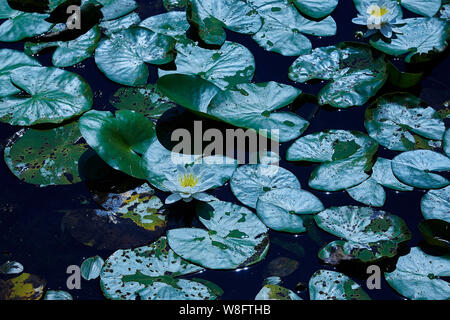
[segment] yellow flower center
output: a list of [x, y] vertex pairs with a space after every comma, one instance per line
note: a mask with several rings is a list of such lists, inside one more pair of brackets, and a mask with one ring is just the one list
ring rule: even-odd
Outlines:
[[198, 178], [194, 175], [191, 173], [186, 173], [181, 176], [179, 176], [178, 180], [180, 185], [184, 188], [188, 187], [192, 187], [196, 186], [198, 182]]
[[372, 5], [369, 11], [369, 13], [370, 15], [375, 17], [380, 18], [389, 13], [389, 9], [388, 9], [385, 7], [381, 7], [377, 5]]

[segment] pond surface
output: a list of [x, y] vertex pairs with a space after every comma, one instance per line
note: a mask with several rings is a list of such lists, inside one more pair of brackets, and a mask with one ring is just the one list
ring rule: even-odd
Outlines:
[[[41, 188], [19, 181], [9, 170], [4, 162], [0, 160], [0, 179], [2, 187], [0, 194], [0, 260], [14, 260], [24, 264], [26, 272], [42, 276], [47, 280], [49, 289], [69, 291], [75, 299], [103, 299], [98, 280], [82, 282], [82, 290], [66, 290], [67, 270], [68, 265], [80, 265], [84, 259], [98, 254], [105, 259], [113, 252], [108, 250], [99, 251], [79, 243], [62, 229], [62, 218], [67, 211], [96, 206], [85, 183], [67, 186], [53, 186]], [[270, 275], [283, 275], [283, 286], [295, 291], [301, 298], [308, 299], [308, 291], [302, 289], [308, 282], [312, 274], [319, 269], [336, 270], [332, 267], [322, 264], [316, 255], [320, 248], [336, 238], [311, 224], [308, 233], [293, 235], [270, 231], [271, 247], [264, 261], [242, 270], [228, 271], [204, 271], [200, 276], [219, 285], [225, 292], [221, 299], [253, 299], [260, 289], [265, 278]], [[227, 31], [227, 40], [245, 45], [253, 54], [257, 63], [253, 82], [276, 81], [294, 86], [315, 95], [322, 86], [320, 82], [309, 84], [297, 84], [288, 79], [287, 70], [297, 57], [286, 57], [266, 51], [249, 37]], [[366, 106], [341, 110], [308, 104], [300, 106], [291, 109], [312, 123], [304, 134], [321, 131], [329, 128], [365, 131], [364, 114]], [[420, 201], [425, 192], [418, 190], [411, 192], [401, 192], [385, 189], [387, 197], [385, 205], [381, 209], [397, 215], [404, 219], [412, 233], [412, 237], [402, 254], [407, 253], [410, 247], [421, 245], [424, 239], [416, 227], [423, 218], [420, 209]], [[438, 105], [449, 99], [448, 75], [450, 70], [450, 61], [445, 53], [441, 58], [419, 68], [426, 72], [419, 86], [407, 90], [433, 105]], [[64, 69], [80, 74], [92, 87], [95, 97], [94, 108], [100, 110], [112, 110], [109, 100], [120, 86], [110, 81], [99, 71], [92, 58], [73, 67]], [[357, 13], [351, 1], [342, 0], [332, 15], [338, 24], [337, 36], [330, 37], [310, 37], [314, 48], [334, 44], [343, 41], [357, 41], [354, 34], [357, 29], [350, 21]], [[348, 205], [361, 205], [349, 197], [346, 192], [326, 193], [308, 189], [308, 177], [315, 166], [282, 161], [281, 166], [296, 174], [304, 190], [310, 191], [320, 199], [326, 207]], [[383, 279], [381, 290], [368, 290], [365, 285], [366, 265], [338, 268], [360, 284], [373, 299], [402, 299]], [[165, 126], [173, 128], [175, 115], [183, 120], [182, 126], [189, 127], [197, 117], [179, 108], [171, 111], [160, 120], [160, 131], [164, 134]], [[178, 227], [186, 222], [182, 217], [192, 215], [192, 206], [179, 204], [171, 208], [170, 228]], [[140, 7], [137, 11], [142, 18], [165, 12], [160, 1], [139, 1]], [[10, 137], [21, 128], [0, 123], [0, 145], [3, 149]], [[238, 203], [228, 184], [211, 193], [222, 200]], [[44, 65], [51, 66], [51, 52], [45, 52], [36, 57]], [[0, 43], [0, 48], [23, 50], [23, 42], [10, 44]], [[378, 155], [391, 159], [398, 153], [379, 147]], [[151, 66], [149, 82], [155, 84], [157, 77], [157, 68]], [[382, 264], [383, 270], [392, 270], [396, 259], [391, 259]], [[284, 158], [286, 150], [292, 142], [282, 144], [280, 151]], [[392, 59], [400, 68], [405, 68], [401, 60]], [[383, 92], [398, 90], [385, 85]], [[206, 126], [224, 126], [211, 121]], [[157, 192], [163, 200], [168, 195]]]

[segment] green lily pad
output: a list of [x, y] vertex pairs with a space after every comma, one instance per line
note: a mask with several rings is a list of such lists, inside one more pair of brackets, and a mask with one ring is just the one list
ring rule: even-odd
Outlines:
[[187, 31], [190, 27], [186, 17], [186, 13], [183, 11], [173, 11], [149, 17], [141, 22], [138, 26], [146, 28], [154, 32], [166, 35], [172, 37], [176, 39], [185, 39]]
[[263, 21], [262, 28], [252, 37], [258, 44], [267, 50], [279, 53], [286, 56], [297, 56], [309, 53], [312, 47], [310, 40], [304, 34], [319, 36], [332, 36], [336, 34], [336, 24], [332, 16], [319, 21], [310, 20], [300, 14], [292, 4], [285, 0], [274, 0], [270, 1], [262, 0], [250, 0], [255, 10], [261, 17]]
[[385, 277], [390, 286], [394, 288], [399, 293], [405, 297], [414, 300], [448, 300], [450, 297], [450, 283], [440, 277], [450, 277], [450, 255], [440, 256], [432, 256], [425, 253], [418, 247], [413, 247], [408, 255], [399, 258], [395, 270], [390, 273], [385, 273]]
[[100, 157], [114, 169], [122, 171], [131, 176], [143, 179], [147, 177], [146, 171], [143, 165], [142, 155], [146, 152], [152, 142], [156, 139], [156, 135], [153, 122], [140, 114], [130, 110], [120, 110], [116, 112], [115, 116], [110, 112], [93, 110], [87, 113], [80, 118], [79, 125], [81, 133], [87, 142], [97, 153]]
[[261, 131], [259, 133], [279, 140], [281, 142], [285, 142], [300, 136], [306, 129], [309, 123], [302, 118], [290, 112], [271, 112], [290, 105], [302, 92], [294, 87], [275, 82], [271, 82], [255, 84], [251, 83], [239, 84], [232, 88], [222, 92], [216, 85], [197, 76], [178, 74], [162, 76], [158, 81], [158, 88], [169, 98], [176, 103], [194, 112], [200, 113], [201, 115], [225, 122], [237, 126]]
[[429, 220], [425, 220], [420, 222], [418, 226], [419, 231], [421, 232], [424, 238], [427, 243], [433, 246], [438, 246], [450, 250], [450, 223], [443, 220], [435, 219], [431, 219]]
[[237, 84], [250, 82], [253, 77], [255, 69], [255, 62], [252, 53], [246, 48], [239, 44], [226, 41], [221, 48], [217, 50], [211, 50], [202, 48], [189, 41], [184, 41], [176, 43], [177, 56], [175, 60], [176, 70], [171, 71], [167, 71], [160, 69], [158, 73], [160, 77], [169, 74], [180, 74], [197, 75], [206, 80], [211, 82], [223, 90], [231, 87]]
[[7, 18], [0, 26], [0, 42], [13, 42], [18, 41], [44, 33], [50, 30], [54, 25], [44, 20], [50, 16], [48, 14], [30, 13], [12, 10], [11, 11], [7, 9], [7, 12], [1, 12], [3, 20]]
[[442, 140], [445, 130], [445, 125], [436, 110], [424, 103], [423, 101], [408, 93], [396, 93], [384, 95], [375, 101], [366, 111], [365, 118], [365, 126], [370, 136], [383, 146], [391, 150], [400, 151], [406, 151], [420, 148], [425, 140], [425, 146], [428, 146], [428, 140]]
[[103, 20], [112, 20], [123, 16], [129, 13], [137, 8], [138, 6], [135, 0], [95, 0], [103, 6], [101, 9], [103, 16]]
[[104, 264], [104, 260], [100, 257], [98, 256], [94, 256], [96, 257], [91, 257], [84, 260], [81, 266], [81, 276], [86, 280], [90, 280], [98, 278], [100, 275], [101, 270]]
[[350, 188], [346, 190], [350, 197], [359, 202], [365, 204], [369, 206], [377, 207], [381, 207], [384, 205], [386, 198], [386, 194], [383, 188], [376, 180], [371, 177], [360, 184], [354, 187]]
[[450, 184], [450, 182], [444, 177], [434, 172], [444, 172], [450, 170], [450, 158], [437, 152], [426, 150], [416, 150], [401, 153], [392, 160], [392, 168], [395, 176], [402, 182], [411, 186], [423, 189], [439, 189], [445, 187]]
[[292, 291], [279, 285], [273, 284], [267, 284], [263, 286], [263, 287], [256, 296], [254, 300], [302, 300], [299, 296]]
[[42, 130], [34, 129], [30, 129], [24, 132], [20, 132], [19, 137], [12, 145], [6, 147], [4, 153], [5, 161], [12, 173], [22, 180], [28, 183], [44, 186], [53, 185], [63, 185], [77, 183], [81, 181], [79, 170], [79, 162], [80, 158], [88, 148], [86, 143], [81, 142], [82, 137], [78, 128], [78, 124], [75, 122], [54, 129]]
[[59, 290], [48, 290], [45, 295], [44, 298], [44, 300], [73, 300], [73, 298], [71, 294], [65, 291]]
[[138, 14], [134, 12], [132, 12], [132, 13], [114, 20], [105, 21], [104, 19], [99, 25], [103, 33], [109, 37], [110, 36], [114, 33], [127, 29], [133, 26], [137, 26], [141, 21], [141, 20]]
[[390, 39], [384, 39], [377, 35], [370, 40], [371, 45], [375, 48], [389, 55], [398, 56], [406, 55], [405, 62], [415, 62], [416, 59], [425, 60], [429, 60], [432, 54], [441, 53], [447, 48], [447, 21], [436, 18], [412, 18], [402, 20], [405, 24], [402, 26], [398, 27], [398, 31], [395, 36]]
[[271, 165], [257, 164], [251, 164], [238, 167], [231, 178], [230, 186], [233, 193], [243, 204], [252, 208], [256, 208], [258, 199], [263, 196], [266, 192], [277, 189], [285, 188], [300, 189], [300, 183], [295, 175], [289, 171], [281, 167]]
[[300, 138], [287, 149], [286, 159], [290, 161], [307, 161], [323, 163], [313, 171], [309, 180], [309, 186], [314, 189], [326, 191], [337, 191], [347, 189], [356, 186], [369, 178], [368, 173], [372, 167], [373, 163], [372, 159], [378, 148], [376, 141], [362, 133], [356, 131], [334, 130], [330, 130], [322, 132], [314, 133]]
[[441, 6], [441, 0], [429, 0], [425, 1], [421, 0], [401, 0], [401, 5], [408, 10], [417, 14], [425, 16], [430, 17], [434, 16], [439, 10]]
[[43, 295], [44, 289], [46, 285], [46, 281], [42, 278], [38, 276], [31, 274], [27, 273], [23, 273], [17, 277], [11, 279], [5, 280], [0, 280], [0, 300], [39, 300]]
[[[57, 47], [52, 57], [52, 62], [55, 67], [67, 67], [72, 66], [91, 57], [95, 50], [100, 39], [101, 35], [99, 27], [95, 26], [90, 30], [76, 39], [71, 41], [63, 41], [40, 43], [27, 42], [24, 49], [26, 54], [33, 55], [46, 48]], [[59, 29], [52, 29], [57, 31], [65, 29], [65, 25], [58, 25]]]
[[370, 300], [370, 298], [366, 292], [355, 282], [344, 274], [338, 272], [327, 270], [319, 270], [314, 273], [309, 282], [310, 300]]
[[172, 102], [160, 92], [156, 86], [152, 84], [149, 84], [140, 88], [128, 87], [120, 88], [114, 95], [111, 104], [117, 109], [122, 110], [124, 109], [129, 110], [133, 110], [154, 121], [158, 119], [168, 110], [176, 106], [176, 104]]
[[140, 247], [136, 249], [119, 250], [112, 254], [106, 261], [101, 273], [101, 287], [104, 294], [107, 298], [115, 300], [135, 300], [139, 298], [142, 300], [215, 300], [217, 296], [213, 286], [209, 286], [199, 281], [179, 279], [180, 276], [186, 275], [198, 272], [204, 270], [200, 267], [190, 263], [180, 257], [169, 248], [166, 237], [161, 237], [158, 241], [148, 246]]
[[372, 168], [372, 178], [379, 184], [383, 186], [394, 190], [403, 191], [412, 191], [413, 187], [404, 184], [397, 179], [394, 174], [392, 168], [392, 161], [381, 157], [378, 157], [376, 162]]
[[225, 42], [226, 38], [225, 28], [238, 33], [247, 34], [255, 34], [262, 27], [262, 19], [253, 7], [252, 1], [244, 0], [188, 0], [188, 6], [187, 17], [190, 22], [197, 27], [200, 38], [207, 44], [221, 45]]
[[441, 189], [428, 191], [423, 197], [421, 201], [421, 209], [423, 216], [427, 219], [440, 219], [450, 223], [450, 186]]
[[163, 205], [160, 199], [153, 195], [153, 189], [149, 192], [147, 187], [139, 187], [135, 189], [109, 198], [107, 202], [102, 204], [105, 210], [101, 209], [78, 210], [68, 212], [63, 219], [64, 230], [68, 231], [76, 240], [88, 246], [101, 250], [105, 249], [112, 250], [135, 247], [150, 243], [156, 240], [165, 232], [167, 224], [167, 216], [164, 212]]
[[330, 80], [331, 82], [321, 89], [318, 96], [320, 106], [328, 104], [337, 108], [347, 108], [353, 106], [360, 106], [364, 104], [381, 89], [388, 77], [386, 69], [386, 64], [383, 56], [374, 59], [371, 48], [365, 44], [344, 42], [340, 43], [335, 46], [323, 47], [314, 49], [311, 54], [301, 56], [294, 62], [289, 71], [289, 78], [294, 81], [302, 83], [313, 79]]
[[265, 135], [271, 138], [284, 142], [297, 138], [307, 129], [309, 122], [297, 115], [291, 112], [274, 112], [290, 104], [300, 95], [301, 91], [293, 87], [275, 82], [268, 82], [255, 84], [251, 83], [239, 84], [232, 88], [224, 92], [220, 92], [212, 99], [207, 112], [214, 117], [231, 124], [240, 127], [257, 130], [268, 130]]
[[51, 68], [30, 66], [16, 69], [10, 73], [11, 82], [21, 90], [22, 95], [0, 98], [0, 121], [15, 125], [27, 126], [45, 123], [60, 123], [81, 114], [90, 109], [93, 103], [93, 94], [91, 89], [87, 82], [78, 75], [70, 72], [55, 68]]
[[18, 94], [21, 90], [15, 86], [13, 84], [10, 79], [10, 75], [12, 71], [21, 67], [28, 66], [40, 66], [40, 63], [36, 60], [19, 51], [8, 49], [0, 49], [0, 97], [4, 97], [10, 95]]
[[334, 11], [338, 4], [338, 0], [327, 0], [323, 1], [311, 0], [293, 0], [293, 2], [298, 9], [303, 13], [313, 18], [319, 19], [327, 16]]
[[399, 244], [410, 239], [411, 235], [404, 221], [399, 217], [383, 211], [365, 207], [347, 206], [333, 207], [325, 210], [314, 217], [317, 224], [320, 228], [344, 240], [333, 241], [320, 250], [319, 257], [325, 262], [334, 265], [346, 260], [358, 260], [364, 262], [375, 261], [384, 257], [392, 257], [396, 255]]
[[301, 215], [308, 214], [314, 214], [324, 210], [324, 206], [319, 199], [309, 192], [300, 189], [282, 188], [278, 188], [273, 190], [266, 192], [259, 197], [256, 206], [257, 214], [264, 224], [273, 230], [294, 233], [298, 233], [306, 231]]
[[228, 202], [217, 201], [213, 201], [208, 203], [200, 203], [197, 208], [198, 217], [201, 222], [208, 230], [197, 228], [187, 228], [173, 229], [168, 231], [167, 235], [170, 247], [178, 254], [185, 259], [193, 263], [212, 269], [234, 269], [247, 266], [258, 262], [264, 258], [268, 250], [269, 246], [268, 230], [262, 222], [249, 210], [245, 208]]
[[118, 83], [131, 86], [146, 85], [149, 74], [147, 63], [159, 65], [165, 64], [173, 60], [174, 56], [172, 51], [176, 41], [172, 38], [141, 27], [129, 27], [131, 28], [111, 34], [110, 39], [103, 39], [99, 44], [95, 52], [95, 61], [100, 70], [111, 80]]

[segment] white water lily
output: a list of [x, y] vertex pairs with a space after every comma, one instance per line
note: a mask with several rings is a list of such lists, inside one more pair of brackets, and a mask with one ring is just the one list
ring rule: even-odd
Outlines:
[[403, 23], [401, 19], [402, 15], [401, 9], [396, 2], [388, 0], [379, 0], [377, 1], [369, 1], [363, 2], [358, 10], [359, 12], [357, 17], [351, 20], [354, 23], [360, 25], [364, 25], [368, 27], [368, 31], [363, 36], [368, 37], [373, 35], [380, 31], [383, 36], [387, 38], [391, 38], [393, 33], [401, 33], [397, 27]]
[[166, 199], [165, 203], [170, 204], [182, 200], [188, 202], [194, 199], [202, 201], [210, 201], [215, 199], [214, 197], [204, 192], [216, 186], [215, 173], [208, 170], [202, 170], [202, 164], [195, 164], [191, 165], [178, 165], [176, 174], [168, 177], [168, 179], [162, 184], [173, 193]]

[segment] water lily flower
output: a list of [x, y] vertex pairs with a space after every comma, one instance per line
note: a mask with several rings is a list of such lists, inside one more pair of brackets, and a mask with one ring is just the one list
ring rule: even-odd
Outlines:
[[164, 183], [164, 187], [173, 193], [166, 199], [165, 203], [170, 204], [182, 200], [189, 202], [193, 199], [208, 202], [216, 199], [216, 198], [206, 193], [207, 190], [217, 187], [216, 172], [209, 170], [204, 170], [201, 164], [194, 164], [190, 165], [178, 165], [176, 174], [168, 177]]
[[377, 1], [365, 1], [358, 10], [359, 12], [357, 17], [351, 20], [353, 23], [367, 26], [368, 30], [364, 36], [368, 37], [373, 35], [380, 31], [383, 36], [387, 38], [391, 38], [393, 33], [402, 33], [397, 27], [403, 24], [402, 17], [402, 12], [400, 7], [395, 1], [387, 0], [379, 0]]

